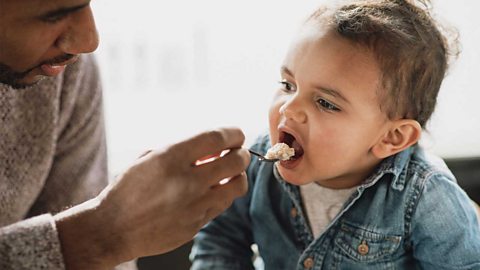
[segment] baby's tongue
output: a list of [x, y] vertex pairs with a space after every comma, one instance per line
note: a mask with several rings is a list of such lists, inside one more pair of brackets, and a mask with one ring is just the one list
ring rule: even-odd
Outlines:
[[298, 157], [303, 155], [303, 149], [301, 145], [295, 140], [291, 143], [291, 147], [294, 148], [295, 153], [294, 157]]

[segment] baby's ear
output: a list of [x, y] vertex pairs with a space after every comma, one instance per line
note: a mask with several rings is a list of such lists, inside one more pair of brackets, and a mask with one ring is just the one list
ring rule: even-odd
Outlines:
[[420, 138], [422, 130], [421, 126], [417, 121], [410, 119], [400, 119], [394, 121], [391, 127], [380, 140], [379, 142], [372, 147], [372, 152], [377, 158], [382, 159], [393, 155], [404, 150], [405, 149], [414, 144], [417, 143]]

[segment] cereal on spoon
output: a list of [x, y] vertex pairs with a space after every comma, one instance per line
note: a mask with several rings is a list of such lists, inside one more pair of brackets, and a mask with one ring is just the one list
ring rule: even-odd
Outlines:
[[268, 150], [264, 158], [271, 159], [288, 160], [295, 155], [295, 150], [284, 143], [277, 143]]

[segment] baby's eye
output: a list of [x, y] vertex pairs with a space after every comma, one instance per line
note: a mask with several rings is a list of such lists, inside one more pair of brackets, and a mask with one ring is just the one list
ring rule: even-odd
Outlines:
[[340, 110], [337, 106], [330, 102], [322, 98], [319, 98], [317, 101], [317, 102], [322, 108], [323, 109], [329, 111], [340, 111]]
[[295, 92], [296, 90], [296, 86], [293, 84], [284, 79], [285, 80], [283, 80], [279, 82], [282, 86], [281, 87], [282, 91], [286, 92], [287, 93]]

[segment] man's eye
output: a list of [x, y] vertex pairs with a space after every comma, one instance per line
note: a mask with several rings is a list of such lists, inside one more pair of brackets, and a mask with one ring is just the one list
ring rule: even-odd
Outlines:
[[283, 81], [278, 82], [282, 85], [281, 88], [284, 92], [290, 93], [291, 92], [295, 92], [296, 90], [296, 89], [295, 85], [294, 85], [286, 80], [281, 80]]
[[46, 16], [41, 19], [44, 21], [44, 22], [53, 24], [58, 22], [62, 20], [68, 16], [65, 14], [61, 14], [63, 15], [58, 15]]
[[321, 107], [323, 109], [329, 111], [340, 111], [340, 110], [337, 106], [330, 102], [324, 99], [321, 98], [317, 100], [317, 102]]

